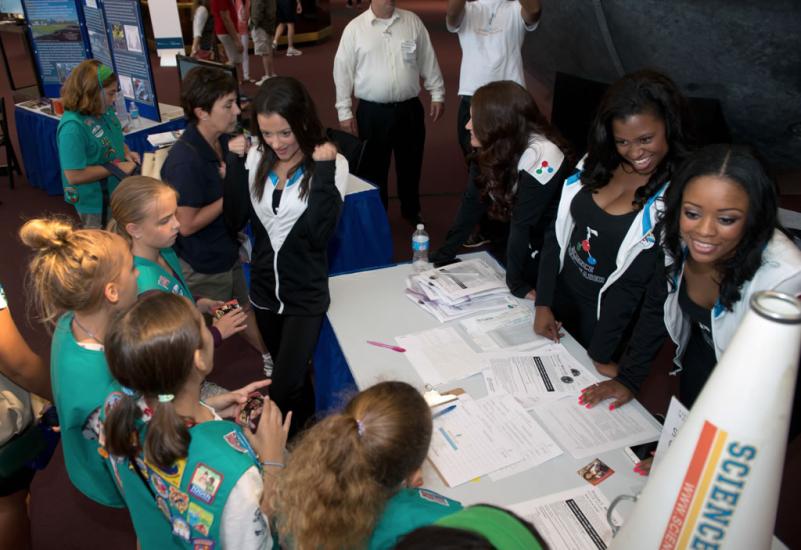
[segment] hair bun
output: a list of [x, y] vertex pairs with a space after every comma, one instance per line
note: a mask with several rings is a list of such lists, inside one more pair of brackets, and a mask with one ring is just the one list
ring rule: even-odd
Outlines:
[[21, 240], [29, 247], [37, 251], [47, 251], [59, 249], [67, 244], [75, 230], [72, 220], [62, 218], [40, 218], [30, 220], [23, 225], [19, 232]]

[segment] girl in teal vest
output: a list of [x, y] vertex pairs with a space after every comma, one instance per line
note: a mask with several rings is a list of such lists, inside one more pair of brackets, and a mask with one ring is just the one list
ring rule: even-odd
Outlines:
[[432, 430], [432, 417], [428, 405], [417, 390], [404, 382], [382, 382], [356, 395], [341, 412], [333, 414], [299, 436], [283, 475], [278, 479], [275, 501], [276, 519], [281, 540], [296, 548], [335, 549], [365, 547], [372, 549], [392, 548], [400, 536], [423, 525], [427, 525], [462, 508], [458, 502], [422, 488], [421, 468], [429, 449]]
[[[172, 248], [178, 234], [180, 224], [176, 216], [177, 206], [177, 192], [169, 185], [159, 180], [144, 176], [133, 176], [124, 179], [111, 197], [112, 220], [109, 227], [129, 242], [139, 274], [137, 282], [139, 295], [153, 289], [184, 296], [193, 302], [192, 296], [184, 279], [177, 256]], [[242, 308], [233, 310], [213, 322], [211, 330], [217, 346], [221, 340], [245, 329], [247, 317]], [[197, 298], [197, 307], [202, 313], [211, 314], [222, 302], [205, 298]]]
[[71, 482], [88, 497], [104, 505], [122, 507], [123, 502], [114, 482], [106, 469], [98, 442], [98, 411], [105, 398], [116, 386], [108, 370], [103, 352], [107, 328], [112, 318], [135, 301], [137, 271], [126, 242], [117, 235], [102, 230], [75, 230], [69, 221], [61, 219], [33, 219], [24, 224], [20, 231], [21, 240], [36, 252], [29, 266], [29, 296], [33, 299], [42, 321], [48, 325], [55, 325], [51, 348], [51, 378], [53, 399], [59, 416], [65, 465]]
[[123, 129], [117, 117], [114, 106], [119, 90], [119, 79], [112, 69], [93, 58], [82, 62], [72, 69], [61, 90], [65, 111], [59, 123], [56, 135], [65, 201], [75, 206], [85, 228], [100, 228], [104, 226], [103, 213], [107, 211], [109, 195], [119, 182], [106, 165], [113, 164], [126, 175], [132, 173], [140, 161], [139, 154], [130, 150], [124, 141]]
[[106, 353], [112, 373], [122, 386], [121, 391], [109, 394], [105, 404], [104, 443], [109, 453], [108, 466], [120, 484], [142, 548], [268, 548], [272, 542], [266, 517], [273, 481], [283, 465], [284, 448], [291, 414], [282, 423], [281, 412], [267, 399], [256, 432], [220, 418], [214, 408], [200, 400], [200, 387], [213, 368], [213, 342], [201, 316], [188, 300], [172, 294], [159, 292], [144, 295], [129, 311], [115, 320], [109, 330]]

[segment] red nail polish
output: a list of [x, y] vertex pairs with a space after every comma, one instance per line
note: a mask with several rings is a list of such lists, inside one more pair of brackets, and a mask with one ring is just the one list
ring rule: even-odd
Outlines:
[[611, 411], [613, 411], [615, 409], [615, 405], [614, 404], [610, 404], [609, 409]]
[[581, 393], [582, 393], [586, 392], [588, 388], [583, 388], [582, 390], [581, 388]]
[[586, 404], [585, 407], [589, 409], [590, 407], [591, 409], [591, 405], [590, 404]]

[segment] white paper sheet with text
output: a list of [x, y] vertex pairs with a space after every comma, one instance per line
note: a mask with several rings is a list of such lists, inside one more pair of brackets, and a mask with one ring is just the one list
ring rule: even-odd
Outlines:
[[485, 411], [487, 404], [478, 404], [480, 400], [460, 399], [455, 409], [434, 420], [434, 427], [428, 457], [449, 487], [454, 487], [520, 461], [524, 457], [518, 445]]
[[467, 377], [477, 373], [488, 366], [487, 361], [474, 352], [459, 334], [454, 327], [441, 327], [417, 333], [395, 337], [397, 344], [406, 350], [405, 355], [425, 383], [435, 385]]
[[671, 399], [661, 434], [658, 441], [651, 468], [653, 470], [664, 457], [673, 441], [677, 436], [680, 429], [686, 421], [689, 411], [674, 395]]
[[490, 367], [482, 371], [489, 394], [503, 392], [512, 394], [521, 402], [526, 409], [532, 409], [543, 400], [563, 397], [568, 394], [578, 395], [582, 389], [598, 381], [597, 377], [575, 360], [561, 344], [552, 344], [551, 346], [533, 353], [509, 355], [504, 357], [494, 357], [489, 359]]
[[[578, 488], [513, 505], [509, 509], [533, 524], [552, 550], [596, 550], [606, 548], [612, 539], [612, 531], [606, 518], [609, 502], [597, 487], [587, 485]], [[613, 521], [619, 525], [622, 518], [613, 511]]]
[[533, 330], [533, 312], [530, 308], [520, 304], [514, 304], [503, 310], [478, 315], [460, 322], [467, 335], [481, 352], [496, 352], [506, 350], [531, 350], [547, 346], [553, 342], [549, 339], [535, 334]]
[[490, 478], [495, 481], [508, 477], [537, 466], [564, 453], [556, 443], [541, 426], [538, 421], [531, 416], [514, 397], [508, 394], [493, 395], [475, 401], [494, 425], [499, 426], [515, 443], [522, 452], [524, 457], [521, 461], [491, 473]]
[[563, 449], [577, 459], [598, 455], [627, 445], [656, 440], [659, 435], [659, 431], [645, 413], [631, 405], [624, 406], [611, 411], [603, 403], [589, 409], [579, 405], [575, 396], [570, 396], [565, 398], [541, 403], [535, 411], [541, 420], [543, 425], [556, 440]]

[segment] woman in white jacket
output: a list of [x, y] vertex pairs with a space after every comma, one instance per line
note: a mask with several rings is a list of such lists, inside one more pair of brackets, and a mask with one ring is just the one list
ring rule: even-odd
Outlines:
[[692, 155], [676, 174], [667, 193], [664, 217], [657, 228], [664, 254], [664, 274], [653, 279], [639, 320], [629, 346], [620, 364], [616, 378], [586, 389], [579, 401], [590, 406], [611, 398], [610, 410], [631, 399], [647, 376], [653, 359], [667, 335], [676, 345], [675, 368], [671, 374], [680, 374], [680, 400], [688, 407], [692, 406], [748, 309], [751, 296], [758, 291], [775, 290], [794, 295], [801, 293], [801, 252], [778, 227], [776, 186], [754, 153], [748, 147], [729, 145], [711, 145]]

